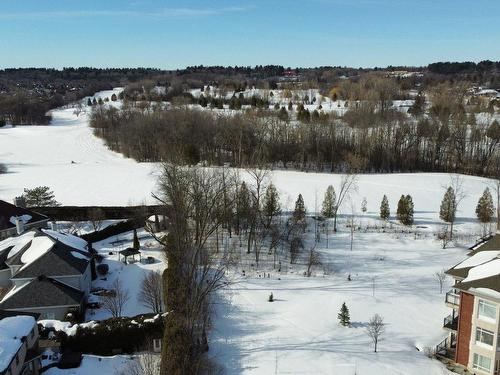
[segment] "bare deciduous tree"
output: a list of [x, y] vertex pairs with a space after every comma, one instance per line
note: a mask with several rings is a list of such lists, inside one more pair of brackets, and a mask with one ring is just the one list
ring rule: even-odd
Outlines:
[[103, 210], [98, 207], [97, 207], [90, 209], [90, 210], [88, 214], [88, 218], [91, 224], [94, 231], [98, 231], [103, 228], [103, 223], [105, 219], [105, 215]]
[[111, 313], [112, 317], [116, 318], [122, 316], [123, 310], [130, 298], [130, 295], [128, 289], [125, 289], [121, 280], [117, 278], [112, 285], [112, 291], [101, 298], [102, 307], [106, 310]]
[[308, 259], [307, 264], [307, 269], [306, 274], [309, 278], [312, 274], [314, 267], [321, 265], [321, 261], [320, 254], [316, 251], [314, 247], [312, 247], [309, 251]]
[[344, 201], [351, 193], [351, 192], [357, 188], [357, 175], [353, 173], [347, 173], [342, 176], [340, 185], [340, 189], [338, 191], [337, 198], [336, 202], [334, 206], [334, 232], [338, 231], [337, 230], [337, 219], [339, 211]]
[[441, 270], [437, 272], [434, 275], [439, 284], [440, 292], [441, 295], [442, 293], [442, 292], [445, 280], [446, 280], [447, 276], [445, 272], [445, 270]]
[[374, 345], [374, 352], [378, 352], [377, 351], [378, 344], [381, 338], [381, 337], [385, 331], [385, 324], [382, 317], [378, 314], [375, 314], [369, 321], [367, 326], [366, 331], [368, 335], [371, 339]]
[[159, 313], [163, 311], [163, 285], [162, 274], [157, 271], [153, 271], [147, 273], [143, 278], [141, 282], [141, 286], [138, 297], [140, 302], [145, 306], [152, 310], [155, 313]]

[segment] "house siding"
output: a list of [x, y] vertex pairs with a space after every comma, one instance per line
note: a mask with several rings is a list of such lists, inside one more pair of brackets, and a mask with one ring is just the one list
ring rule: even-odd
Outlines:
[[472, 322], [474, 307], [474, 296], [468, 293], [461, 292], [461, 296], [459, 314], [457, 346], [455, 362], [468, 367]]
[[9, 268], [1, 270], [0, 271], [0, 288], [9, 288], [12, 284], [10, 279], [11, 275], [11, 272]]

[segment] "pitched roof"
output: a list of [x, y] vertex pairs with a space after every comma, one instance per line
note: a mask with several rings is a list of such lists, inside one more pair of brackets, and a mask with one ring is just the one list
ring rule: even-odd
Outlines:
[[0, 371], [5, 371], [9, 366], [20, 349], [22, 345], [22, 338], [27, 336], [33, 329], [36, 325], [36, 320], [30, 316], [17, 316], [13, 317], [8, 317], [0, 320]]
[[461, 290], [475, 291], [480, 291], [497, 297], [497, 293], [500, 293], [500, 235], [498, 234], [487, 241], [474, 248], [467, 258], [450, 269], [445, 273], [461, 280], [454, 287]]
[[38, 308], [56, 306], [79, 306], [84, 298], [84, 292], [78, 290], [72, 287], [53, 279], [42, 276], [31, 281], [23, 286], [13, 290], [7, 294], [0, 304], [0, 308], [5, 310]]
[[486, 251], [490, 251], [495, 250], [500, 251], [500, 234], [496, 233], [498, 234], [495, 235], [490, 239], [476, 248], [471, 252], [471, 256], [479, 252]]
[[13, 279], [26, 278], [34, 278], [43, 275], [50, 277], [59, 276], [79, 275], [84, 273], [88, 266], [89, 262], [84, 253], [59, 241], [55, 241], [50, 249], [33, 261], [20, 268], [20, 270], [12, 277]]
[[0, 200], [0, 230], [3, 230], [13, 228], [16, 226], [12, 221], [11, 218], [16, 217], [21, 217], [30, 218], [25, 221], [25, 224], [29, 224], [45, 220], [49, 220], [47, 216], [39, 214], [25, 208], [19, 207], [4, 201]]

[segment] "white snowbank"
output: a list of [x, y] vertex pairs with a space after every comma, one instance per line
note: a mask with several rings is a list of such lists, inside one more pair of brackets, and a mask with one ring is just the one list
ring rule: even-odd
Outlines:
[[90, 321], [85, 323], [75, 324], [73, 325], [69, 322], [62, 321], [56, 320], [52, 320], [46, 319], [48, 320], [41, 320], [37, 323], [41, 324], [45, 328], [52, 328], [56, 330], [56, 331], [60, 331], [64, 332], [69, 336], [76, 334], [78, 328], [93, 328], [99, 324], [94, 321]]

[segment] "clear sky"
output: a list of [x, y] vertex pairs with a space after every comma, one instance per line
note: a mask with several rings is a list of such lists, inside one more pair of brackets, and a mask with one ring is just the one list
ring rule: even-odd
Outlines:
[[359, 67], [398, 65], [423, 65], [437, 61], [479, 61], [485, 59], [500, 60], [500, 0], [249, 0], [245, 1], [225, 0], [0, 0], [0, 67], [62, 67], [69, 66], [181, 68], [190, 65], [237, 65], [280, 64], [286, 66], [304, 66], [337, 65]]

